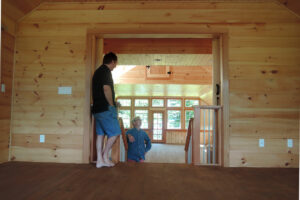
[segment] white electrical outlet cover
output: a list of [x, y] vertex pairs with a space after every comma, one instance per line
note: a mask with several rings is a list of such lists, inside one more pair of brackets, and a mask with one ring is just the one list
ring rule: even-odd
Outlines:
[[259, 147], [264, 147], [264, 139], [259, 139]]
[[287, 142], [287, 146], [290, 148], [294, 147], [293, 146], [293, 139], [288, 139]]
[[58, 94], [68, 94], [68, 95], [72, 94], [72, 87], [58, 87]]
[[45, 135], [40, 135], [40, 143], [45, 143]]
[[72, 93], [72, 87], [65, 87], [65, 94], [71, 95]]
[[58, 87], [58, 94], [64, 94], [64, 87]]

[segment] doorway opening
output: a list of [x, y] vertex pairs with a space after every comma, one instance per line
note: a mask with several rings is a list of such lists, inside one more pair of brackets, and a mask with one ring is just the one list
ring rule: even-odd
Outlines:
[[[220, 51], [220, 38], [212, 35], [205, 35], [204, 37], [200, 35], [191, 35], [181, 38], [174, 35], [174, 37], [160, 35], [155, 38], [144, 37], [122, 38], [114, 38], [112, 34], [109, 38], [99, 37], [94, 37], [94, 53], [92, 66], [94, 66], [93, 72], [100, 65], [102, 56], [110, 51], [115, 52], [118, 56], [118, 66], [113, 72], [116, 94], [118, 100], [122, 105], [119, 111], [119, 117], [122, 117], [126, 129], [133, 128], [129, 121], [135, 116], [139, 116], [143, 119], [143, 124], [142, 128], [147, 132], [153, 143], [153, 147], [147, 156], [146, 161], [151, 162], [174, 163], [184, 163], [184, 146], [189, 119], [193, 117], [192, 107], [187, 107], [186, 102], [193, 101], [198, 103], [192, 105], [220, 105], [220, 61], [216, 62], [219, 55], [214, 55], [213, 51]], [[91, 138], [91, 156], [91, 161], [96, 160], [95, 151], [95, 133], [93, 132]], [[168, 105], [168, 102], [174, 103], [174, 107]], [[176, 101], [181, 103], [176, 108]]]

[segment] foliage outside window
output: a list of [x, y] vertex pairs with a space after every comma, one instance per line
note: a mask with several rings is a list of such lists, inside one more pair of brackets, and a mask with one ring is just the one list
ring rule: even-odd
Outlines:
[[130, 110], [119, 110], [119, 118], [120, 116], [123, 120], [124, 128], [130, 128], [130, 115], [131, 117], [130, 112], [131, 114]]
[[162, 140], [162, 130], [153, 130], [153, 139], [156, 140]]
[[164, 107], [164, 100], [162, 99], [152, 99], [152, 107]]
[[149, 102], [148, 99], [135, 99], [135, 106], [138, 107], [148, 107], [149, 106]]
[[131, 106], [131, 99], [118, 99], [117, 102], [118, 102], [122, 105], [120, 106], [126, 107], [127, 106]]
[[185, 107], [190, 107], [194, 106], [199, 105], [199, 100], [185, 100]]
[[179, 99], [168, 99], [167, 104], [168, 107], [181, 107], [181, 100]]
[[168, 110], [168, 120], [167, 125], [168, 129], [181, 129], [181, 111], [175, 110]]
[[135, 110], [135, 117], [138, 116], [141, 118], [142, 122], [141, 128], [146, 128], [147, 130], [148, 126], [148, 110]]
[[188, 129], [189, 124], [189, 120], [194, 117], [194, 111], [192, 110], [186, 110], [185, 113], [185, 128]]

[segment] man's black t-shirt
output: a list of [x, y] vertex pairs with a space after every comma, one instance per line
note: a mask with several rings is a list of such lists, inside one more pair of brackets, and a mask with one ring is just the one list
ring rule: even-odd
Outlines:
[[103, 112], [108, 110], [109, 103], [108, 102], [105, 97], [104, 92], [103, 86], [105, 85], [109, 85], [111, 87], [112, 91], [112, 95], [114, 106], [115, 104], [115, 98], [114, 85], [111, 72], [109, 68], [105, 65], [101, 65], [95, 72], [93, 76], [92, 83], [93, 106], [92, 112], [94, 113], [98, 113]]

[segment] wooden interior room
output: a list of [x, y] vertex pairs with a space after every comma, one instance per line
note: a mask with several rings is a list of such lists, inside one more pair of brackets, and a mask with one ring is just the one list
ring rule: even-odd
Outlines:
[[[300, 2], [296, 0], [155, 0], [1, 0], [1, 35], [0, 150], [0, 199], [200, 199], [299, 199], [299, 193], [300, 53]], [[122, 106], [118, 108], [118, 117], [122, 133], [113, 145], [110, 157], [116, 165], [111, 167], [96, 168], [95, 163], [97, 159], [95, 122], [91, 110], [92, 101], [91, 86], [93, 73], [102, 63], [103, 55], [112, 51], [118, 55], [118, 65], [112, 72], [117, 102]], [[145, 163], [127, 163], [128, 143], [126, 133], [132, 127], [131, 120], [138, 115], [142, 121], [142, 127], [151, 139], [152, 148], [146, 155]]]

